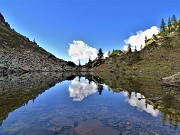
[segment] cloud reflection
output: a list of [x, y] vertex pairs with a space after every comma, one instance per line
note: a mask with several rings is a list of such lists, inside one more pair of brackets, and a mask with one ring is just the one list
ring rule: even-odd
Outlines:
[[79, 82], [79, 78], [77, 76], [73, 81], [72, 79], [71, 85], [70, 85], [68, 90], [69, 92], [70, 97], [74, 98], [73, 99], [73, 101], [81, 101], [86, 97], [97, 92], [97, 86], [94, 82], [90, 82], [90, 84], [88, 80], [84, 79], [80, 81]]
[[[136, 94], [133, 92], [130, 97], [129, 99], [128, 97], [128, 101], [131, 106], [135, 106], [139, 109], [148, 112], [146, 113], [150, 113], [152, 116], [157, 117], [159, 113], [159, 110], [155, 109], [154, 109], [152, 105], [146, 104], [146, 99], [137, 100], [139, 99], [137, 98], [146, 98], [144, 96], [139, 93], [136, 93]], [[125, 96], [129, 97], [128, 96], [128, 93], [126, 92], [125, 91]]]

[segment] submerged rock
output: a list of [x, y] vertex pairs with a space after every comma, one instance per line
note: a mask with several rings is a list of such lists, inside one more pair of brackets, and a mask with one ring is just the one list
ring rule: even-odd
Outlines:
[[96, 119], [91, 119], [87, 120], [83, 122], [80, 123], [75, 129], [76, 132], [81, 135], [117, 135], [119, 134], [118, 130], [108, 127], [107, 127], [100, 121]]
[[73, 127], [74, 126], [74, 122], [71, 120], [67, 118], [63, 117], [57, 117], [55, 118], [51, 120], [50, 119], [50, 124], [60, 127], [69, 126], [69, 127]]
[[162, 78], [161, 84], [164, 86], [171, 87], [178, 87], [179, 91], [180, 89], [180, 72], [178, 73], [173, 75], [169, 77]]

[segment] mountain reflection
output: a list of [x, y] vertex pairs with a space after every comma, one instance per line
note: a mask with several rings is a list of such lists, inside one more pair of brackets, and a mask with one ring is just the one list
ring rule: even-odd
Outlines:
[[[0, 77], [0, 126], [7, 117], [8, 117], [9, 113], [14, 111], [22, 106], [27, 104], [29, 100], [33, 100], [50, 88], [63, 81], [67, 80], [71, 80], [69, 87], [65, 88], [65, 90], [68, 90], [69, 95], [65, 95], [72, 98], [71, 101], [81, 101], [90, 95], [94, 94], [97, 92], [104, 97], [104, 93], [105, 94], [112, 96], [109, 92], [108, 94], [106, 90], [111, 91], [114, 93], [123, 93], [125, 97], [127, 102], [132, 106], [157, 118], [161, 116], [161, 120], [164, 125], [169, 122], [170, 126], [176, 129], [179, 124], [180, 126], [180, 102], [179, 98], [180, 96], [180, 92], [171, 90], [163, 89], [158, 82], [160, 79], [155, 75], [150, 76], [142, 75], [137, 75], [139, 74], [133, 76], [129, 75], [115, 75], [113, 74], [105, 76], [99, 77], [91, 75], [71, 73], [30, 73], [32, 74], [27, 74], [15, 76], [12, 75]], [[107, 111], [107, 107], [105, 102], [103, 110], [103, 114]], [[79, 75], [81, 77], [75, 77]], [[96, 99], [101, 99], [100, 97]]]
[[159, 110], [155, 109], [154, 108], [153, 106], [146, 103], [146, 99], [145, 98], [142, 94], [133, 92], [131, 94], [129, 98], [128, 93], [129, 92], [124, 92], [124, 95], [128, 97], [127, 100], [131, 106], [135, 106], [136, 107], [140, 110], [142, 110], [146, 112], [151, 114], [152, 116], [157, 117], [159, 113]]
[[74, 98], [73, 99], [73, 101], [81, 101], [86, 97], [97, 92], [97, 85], [93, 82], [92, 81], [90, 82], [86, 79], [80, 80], [79, 77], [76, 77], [73, 81], [72, 79], [71, 85], [70, 85], [68, 90], [69, 92], [70, 97]]
[[73, 74], [71, 73], [65, 73], [67, 74], [59, 73], [29, 73], [31, 74], [14, 75], [0, 76], [0, 126], [3, 122], [3, 120], [4, 120], [8, 117], [9, 113], [21, 107], [22, 106], [27, 104], [29, 100], [34, 100], [41, 94], [50, 88], [56, 85], [56, 84], [65, 80], [70, 80], [74, 78]]

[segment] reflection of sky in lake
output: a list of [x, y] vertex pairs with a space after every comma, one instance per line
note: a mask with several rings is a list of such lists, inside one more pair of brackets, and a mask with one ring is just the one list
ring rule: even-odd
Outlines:
[[[78, 77], [76, 77], [71, 83], [68, 90], [69, 92], [70, 97], [74, 98], [73, 99], [73, 101], [81, 101], [85, 98], [92, 94], [93, 94], [97, 92], [97, 86], [94, 82], [88, 83], [90, 82], [86, 79], [81, 79], [80, 81]], [[130, 97], [130, 99], [127, 92], [121, 92], [125, 95], [126, 99], [131, 106], [135, 106], [136, 107], [140, 110], [144, 111], [151, 114], [152, 116], [157, 117], [159, 113], [159, 110], [153, 108], [153, 106], [146, 103], [146, 99], [145, 98], [142, 94], [133, 92]], [[103, 87], [107, 89], [109, 87], [104, 84]], [[138, 99], [141, 98], [141, 100]]]
[[86, 97], [89, 95], [93, 94], [97, 92], [97, 86], [94, 82], [90, 82], [89, 84], [89, 81], [85, 79], [79, 81], [79, 79], [77, 76], [71, 83], [68, 90], [69, 92], [70, 97], [74, 98], [73, 99], [73, 101], [81, 101]]
[[[100, 84], [92, 82], [90, 82], [82, 77], [79, 82], [79, 78], [76, 78], [70, 82], [71, 81], [64, 81], [47, 90], [36, 98], [34, 102], [29, 101], [27, 105], [19, 108], [10, 113], [7, 119], [3, 123], [0, 127], [0, 135], [37, 135], [41, 134], [45, 135], [66, 134], [77, 134], [77, 132], [82, 132], [78, 134], [80, 134], [91, 129], [93, 131], [100, 134], [105, 131], [110, 131], [109, 135], [114, 131], [119, 132], [118, 134], [124, 133], [131, 134], [169, 134], [180, 134], [180, 129], [178, 125], [177, 130], [172, 129], [168, 123], [165, 123], [165, 127], [161, 121], [161, 114], [158, 110], [154, 110], [152, 105], [146, 104], [145, 99], [138, 100], [138, 98], [145, 98], [142, 94], [138, 93], [135, 94], [133, 91], [129, 97], [127, 92], [121, 92], [117, 93], [112, 91], [108, 86], [102, 84], [102, 90], [100, 95], [98, 87]], [[95, 122], [98, 125], [94, 126]]]
[[[127, 92], [124, 92], [124, 95], [127, 96], [127, 100], [131, 106], [135, 106], [140, 110], [142, 110], [146, 112], [151, 114], [152, 116], [157, 117], [159, 113], [159, 110], [155, 109], [154, 109], [152, 105], [146, 104], [146, 100], [144, 96], [142, 94], [133, 92], [130, 97], [129, 99], [128, 94]], [[139, 98], [144, 98], [140, 100], [139, 99]]]

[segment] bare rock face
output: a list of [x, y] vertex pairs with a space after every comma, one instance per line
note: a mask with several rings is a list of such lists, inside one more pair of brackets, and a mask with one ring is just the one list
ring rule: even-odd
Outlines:
[[100, 121], [96, 119], [91, 119], [87, 120], [79, 124], [80, 125], [76, 127], [75, 130], [78, 134], [83, 135], [117, 135], [119, 134], [118, 130], [112, 129], [114, 128], [107, 127]]
[[180, 72], [178, 73], [173, 75], [169, 77], [162, 78], [161, 84], [164, 86], [171, 87], [177, 87], [180, 91]]

